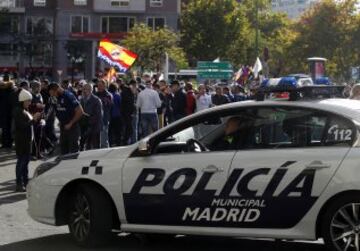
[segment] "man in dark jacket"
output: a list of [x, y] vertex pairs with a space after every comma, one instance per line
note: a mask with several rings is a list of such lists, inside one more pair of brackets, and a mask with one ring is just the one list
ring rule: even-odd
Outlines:
[[109, 142], [110, 146], [120, 146], [121, 144], [122, 130], [122, 126], [121, 105], [121, 96], [118, 90], [118, 85], [114, 84], [110, 84], [109, 88], [109, 92], [112, 94], [113, 98], [113, 105], [111, 109], [111, 116], [109, 128]]
[[62, 88], [56, 83], [51, 83], [49, 86], [49, 92], [50, 96], [56, 100], [56, 105], [55, 107], [56, 115], [60, 123], [60, 142], [61, 154], [64, 155], [70, 153], [79, 152], [79, 142], [80, 132], [79, 121], [82, 117], [84, 113], [82, 107], [74, 95], [69, 91]]
[[55, 132], [55, 114], [50, 97], [48, 87], [50, 83], [47, 79], [46, 79], [42, 81], [41, 92], [40, 92], [44, 102], [45, 106], [45, 116], [46, 124], [44, 129], [45, 131], [44, 133], [46, 138], [50, 141], [51, 145], [44, 146], [47, 148], [52, 148], [53, 151], [53, 147], [57, 141], [57, 138]]
[[180, 86], [179, 82], [176, 80], [171, 83], [171, 87], [173, 95], [172, 106], [174, 118], [175, 121], [180, 119], [186, 116], [187, 99], [186, 95], [183, 90]]
[[244, 91], [243, 88], [238, 85], [237, 84], [234, 88], [234, 102], [239, 102], [247, 100], [247, 98], [245, 94], [244, 95]]
[[215, 88], [216, 94], [212, 96], [212, 103], [216, 106], [222, 105], [228, 103], [229, 103], [229, 101], [225, 95], [223, 95], [222, 87], [218, 86]]
[[[134, 93], [129, 85], [135, 85], [135, 89], [136, 87], [136, 81], [132, 80], [127, 84], [123, 84], [120, 86], [121, 90], [121, 106], [120, 104], [121, 109], [120, 111], [122, 116], [124, 135], [122, 144], [127, 146], [131, 138], [133, 138], [133, 134], [135, 134], [135, 139], [130, 143], [135, 143], [136, 140], [137, 142], [137, 111], [135, 105], [135, 93]], [[136, 120], [133, 126], [133, 120]]]
[[12, 127], [12, 111], [14, 107], [14, 105], [15, 87], [13, 82], [11, 82], [8, 75], [5, 75], [3, 80], [5, 81], [1, 82], [0, 83], [0, 126], [2, 129], [2, 147], [5, 148], [12, 148], [13, 141], [11, 131], [12, 133], [11, 125]]
[[101, 142], [100, 144], [101, 148], [108, 148], [109, 146], [108, 132], [111, 114], [111, 109], [113, 105], [113, 97], [111, 93], [107, 90], [107, 84], [105, 80], [100, 80], [97, 85], [98, 90], [96, 94], [97, 97], [101, 100], [103, 107], [103, 118], [102, 122], [103, 122], [102, 126], [101, 135]]
[[[45, 125], [45, 120], [42, 119], [37, 123], [34, 124], [34, 129], [33, 156], [39, 159], [43, 158], [42, 154], [44, 149], [43, 142], [43, 133]], [[31, 114], [34, 114], [38, 112], [44, 114], [45, 105], [41, 94], [40, 93], [41, 89], [41, 85], [40, 82], [34, 81], [31, 84], [33, 98], [29, 110]]]
[[23, 192], [26, 190], [26, 186], [28, 182], [28, 165], [30, 160], [32, 144], [33, 136], [33, 125], [34, 121], [39, 121], [41, 117], [41, 113], [36, 113], [32, 116], [28, 111], [30, 105], [32, 100], [32, 96], [31, 93], [25, 90], [22, 90], [19, 95], [18, 99], [19, 103], [17, 107], [13, 111], [14, 115], [15, 129], [15, 146], [17, 158], [16, 171], [16, 192]]
[[100, 135], [102, 124], [102, 120], [103, 112], [101, 100], [91, 92], [93, 92], [93, 86], [89, 83], [83, 84], [82, 98], [80, 102], [85, 114], [80, 122], [81, 132], [81, 150], [87, 150], [100, 148]]

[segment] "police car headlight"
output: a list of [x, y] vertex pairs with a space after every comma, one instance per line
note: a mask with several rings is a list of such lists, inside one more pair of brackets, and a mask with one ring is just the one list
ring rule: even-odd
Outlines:
[[55, 161], [46, 162], [42, 164], [39, 165], [35, 170], [34, 174], [34, 178], [38, 177], [39, 176], [53, 168], [61, 162], [58, 160], [53, 160]]
[[39, 165], [35, 170], [34, 174], [34, 178], [35, 178], [41, 175], [51, 169], [58, 165], [61, 161], [66, 160], [71, 160], [76, 159], [79, 157], [79, 153], [72, 153], [70, 154], [59, 156], [42, 164]]

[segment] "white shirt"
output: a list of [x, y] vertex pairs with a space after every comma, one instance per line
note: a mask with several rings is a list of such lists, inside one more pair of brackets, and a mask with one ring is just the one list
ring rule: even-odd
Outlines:
[[154, 90], [148, 87], [147, 88], [140, 92], [137, 99], [136, 108], [141, 109], [141, 113], [153, 114], [157, 114], [157, 108], [161, 108], [161, 101], [158, 93]]
[[211, 96], [207, 94], [203, 94], [205, 95], [202, 95], [196, 99], [196, 112], [198, 112], [209, 108], [213, 105], [212, 104]]

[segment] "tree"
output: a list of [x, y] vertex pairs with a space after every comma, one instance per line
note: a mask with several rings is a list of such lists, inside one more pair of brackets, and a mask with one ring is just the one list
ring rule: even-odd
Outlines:
[[138, 54], [138, 59], [135, 64], [143, 70], [153, 70], [160, 71], [165, 59], [165, 53], [169, 54], [169, 58], [173, 60], [176, 64], [178, 68], [186, 68], [187, 63], [184, 51], [178, 46], [179, 42], [178, 34], [175, 33], [166, 28], [158, 29], [154, 31], [152, 30], [144, 24], [136, 24], [133, 28], [127, 35], [127, 36], [123, 41], [123, 45]]
[[303, 15], [299, 21], [295, 25], [294, 29], [297, 33], [296, 38], [290, 49], [292, 58], [294, 59], [294, 66], [303, 70], [305, 66], [306, 58], [314, 56], [326, 57], [329, 61], [327, 69], [330, 76], [339, 80], [344, 80], [349, 79], [350, 68], [357, 59], [358, 55], [354, 51], [358, 46], [358, 40], [355, 39], [359, 23], [359, 15], [356, 11], [356, 0], [339, 1], [335, 0], [323, 0], [317, 4]]
[[[212, 60], [218, 57], [232, 62], [235, 67], [241, 64], [253, 64], [257, 56], [261, 56], [261, 52], [266, 49], [270, 55], [270, 59], [262, 58], [268, 64], [273, 75], [278, 75], [286, 71], [285, 66], [288, 59], [285, 53], [296, 36], [292, 29], [292, 24], [285, 14], [272, 13], [269, 0], [244, 0], [240, 2], [231, 0], [195, 0], [186, 5], [181, 17], [182, 37], [182, 44], [189, 57], [194, 63], [199, 60]], [[256, 55], [256, 32], [258, 29], [258, 41], [259, 55]], [[258, 15], [255, 14], [258, 9]]]
[[185, 7], [181, 17], [181, 22], [182, 36], [181, 43], [188, 56], [193, 64], [199, 60], [213, 60], [218, 57], [229, 60], [236, 64], [246, 61], [246, 55], [249, 42], [249, 25], [244, 12], [243, 6], [234, 0], [196, 0], [188, 3]]
[[276, 77], [288, 74], [293, 71], [288, 67], [292, 58], [287, 55], [291, 46], [296, 37], [296, 33], [292, 30], [292, 23], [290, 19], [284, 14], [280, 13], [270, 13], [268, 12], [261, 16], [259, 24], [260, 33], [261, 41], [260, 45], [262, 46], [263, 50], [266, 48], [269, 54], [268, 59], [264, 58], [263, 54], [263, 59], [267, 63], [269, 67], [270, 75]]
[[[243, 0], [242, 3], [244, 7], [245, 15], [249, 21], [251, 31], [250, 36], [251, 45], [248, 52], [248, 61], [254, 62], [257, 56], [261, 57], [263, 61], [268, 66], [270, 75], [276, 77], [290, 72], [291, 71], [288, 66], [291, 60], [288, 56], [288, 51], [297, 34], [293, 30], [292, 21], [283, 13], [278, 13], [272, 12], [270, 2], [269, 0]], [[256, 33], [258, 29], [258, 40], [259, 54], [256, 56]], [[268, 51], [266, 57], [264, 51]], [[255, 15], [257, 11], [259, 15]]]

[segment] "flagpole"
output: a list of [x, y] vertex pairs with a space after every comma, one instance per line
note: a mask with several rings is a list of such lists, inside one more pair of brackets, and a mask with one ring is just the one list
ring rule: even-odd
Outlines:
[[169, 56], [167, 52], [165, 52], [165, 62], [164, 77], [165, 81], [168, 81], [169, 71]]
[[256, 10], [255, 16], [256, 14], [255, 18], [256, 28], [255, 26], [256, 30], [255, 43], [255, 49], [256, 57], [260, 56], [259, 55], [259, 21], [258, 17], [259, 13], [259, 5], [258, 0], [255, 0], [255, 12]]
[[110, 85], [111, 80], [113, 71], [114, 69], [114, 67], [111, 67], [109, 70], [108, 74], [108, 78], [107, 82], [108, 80], [108, 85]]

